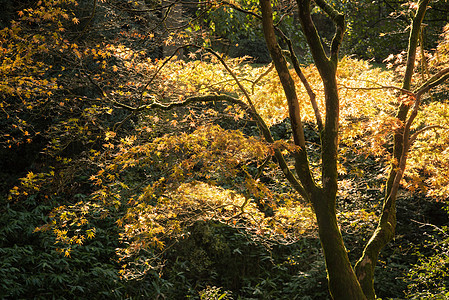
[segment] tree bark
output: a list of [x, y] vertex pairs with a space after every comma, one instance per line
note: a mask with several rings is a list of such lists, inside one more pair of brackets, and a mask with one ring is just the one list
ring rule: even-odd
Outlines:
[[[397, 190], [405, 169], [407, 156], [409, 148], [410, 124], [406, 125], [405, 124], [413, 122], [412, 116], [408, 117], [410, 122], [406, 122], [409, 109], [409, 105], [401, 104], [398, 110], [396, 117], [405, 125], [397, 131], [394, 136], [393, 161], [390, 167], [390, 172], [387, 181], [382, 211], [381, 216], [376, 229], [371, 238], [366, 245], [361, 257], [355, 265], [356, 274], [362, 288], [367, 298], [371, 300], [376, 298], [374, 286], [374, 271], [378, 257], [382, 249], [394, 238], [396, 226], [396, 200]], [[429, 0], [420, 0], [418, 4], [418, 9], [413, 20], [409, 40], [406, 70], [403, 81], [402, 89], [406, 90], [410, 90], [416, 57], [416, 52], [421, 26]]]
[[295, 83], [291, 75], [281, 49], [276, 39], [273, 21], [273, 15], [270, 0], [260, 0], [260, 2], [262, 13], [262, 22], [264, 34], [267, 46], [271, 56], [284, 91], [287, 100], [291, 125], [292, 129], [294, 142], [299, 148], [294, 154], [295, 157], [296, 173], [305, 189], [308, 193], [307, 200], [310, 200], [310, 191], [314, 189], [316, 185], [311, 174], [307, 157], [303, 127], [300, 114], [300, 109], [296, 91]]
[[358, 281], [354, 271], [350, 263], [347, 253], [337, 221], [335, 206], [335, 195], [329, 195], [321, 189], [313, 193], [312, 199], [314, 209], [317, 219], [319, 234], [327, 269], [329, 290], [332, 298], [336, 300], [345, 300], [349, 299], [354, 300], [362, 300], [366, 298]]
[[276, 38], [273, 21], [271, 4], [270, 0], [260, 0], [262, 15], [262, 21], [265, 39], [271, 56], [284, 90], [287, 99], [295, 144], [302, 148], [295, 153], [296, 165], [296, 172], [307, 194], [316, 214], [320, 239], [325, 258], [328, 275], [330, 293], [333, 299], [347, 299], [362, 300], [366, 298], [350, 263], [337, 221], [336, 212], [337, 172], [338, 129], [339, 115], [339, 100], [336, 75], [338, 56], [338, 50], [344, 31], [344, 17], [336, 11], [324, 1], [316, 1], [336, 24], [337, 28], [331, 47], [331, 56], [327, 57], [310, 15], [310, 0], [297, 0], [301, 24], [324, 85], [326, 108], [325, 122], [321, 137], [322, 151], [322, 187], [317, 186], [310, 171], [305, 146], [304, 136], [295, 86], [286, 62]]
[[[418, 9], [412, 21], [408, 45], [406, 68], [402, 84], [402, 89], [406, 90], [410, 90], [415, 65], [416, 55], [419, 37], [421, 30], [421, 25], [425, 15], [426, 10], [430, 0], [420, 0], [418, 4]], [[396, 167], [402, 154], [402, 144], [403, 138], [401, 132], [397, 131], [394, 136], [393, 149], [393, 161], [390, 167], [390, 172], [387, 180], [385, 192], [385, 198], [387, 198], [396, 175]], [[409, 105], [401, 104], [397, 112], [396, 117], [403, 122], [406, 120], [409, 109]]]

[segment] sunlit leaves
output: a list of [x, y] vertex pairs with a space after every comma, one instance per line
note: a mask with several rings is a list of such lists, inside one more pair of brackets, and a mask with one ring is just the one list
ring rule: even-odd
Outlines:
[[103, 216], [106, 216], [106, 212], [101, 209], [97, 204], [79, 202], [71, 207], [61, 206], [53, 210], [50, 216], [52, 220], [51, 222], [35, 229], [35, 232], [42, 231], [52, 230], [56, 239], [55, 244], [59, 246], [59, 252], [69, 257], [73, 247], [77, 245], [82, 245], [86, 240], [94, 238], [96, 233], [95, 227], [90, 227], [88, 219], [90, 213], [93, 209], [95, 215], [103, 211]]
[[15, 186], [11, 189], [9, 194], [8, 199], [12, 201], [19, 201], [24, 199], [39, 192], [42, 187], [51, 182], [55, 179], [55, 174], [53, 170], [52, 170], [47, 173], [41, 172], [43, 173], [38, 173], [28, 172], [20, 181], [20, 185]]
[[[247, 58], [233, 59], [221, 56], [240, 84], [216, 58], [202, 49], [185, 49], [185, 59], [151, 59], [147, 52], [130, 45], [130, 40], [120, 41], [124, 36], [141, 41], [146, 37], [133, 31], [105, 43], [87, 40], [67, 41], [65, 24], [76, 25], [80, 20], [64, 9], [48, 5], [47, 10], [33, 9], [20, 12], [20, 17], [39, 26], [53, 22], [54, 29], [28, 33], [29, 28], [15, 24], [1, 32], [2, 39], [0, 55], [2, 59], [0, 89], [3, 96], [0, 108], [14, 130], [1, 135], [11, 144], [18, 142], [18, 134], [27, 140], [36, 132], [23, 112], [54, 119], [45, 129], [46, 146], [41, 150], [59, 165], [58, 173], [29, 172], [10, 193], [11, 199], [19, 200], [32, 194], [53, 197], [74, 186], [71, 176], [79, 170], [81, 164], [91, 172], [85, 176], [91, 180], [83, 192], [91, 194], [78, 201], [68, 195], [67, 204], [56, 208], [51, 215], [51, 222], [36, 230], [51, 230], [54, 234], [61, 253], [69, 257], [71, 248], [95, 237], [96, 232], [89, 220], [112, 215], [116, 217], [124, 248], [117, 252], [125, 266], [122, 274], [130, 275], [129, 262], [142, 252], [159, 253], [186, 234], [188, 226], [199, 220], [217, 220], [246, 230], [256, 236], [293, 239], [314, 229], [313, 213], [309, 207], [298, 204], [297, 197], [277, 180], [268, 184], [260, 176], [267, 172], [275, 173], [271, 158], [276, 148], [288, 157], [295, 149], [287, 139], [268, 145], [261, 139], [246, 135], [238, 130], [226, 130], [202, 119], [226, 115], [230, 121], [254, 121], [245, 112], [230, 105], [218, 112], [215, 105], [199, 105], [193, 108], [163, 113], [144, 109], [154, 102], [165, 104], [184, 100], [190, 96], [223, 93], [247, 101], [241, 88], [245, 90], [260, 115], [270, 126], [284, 120], [288, 114], [284, 95], [278, 78], [270, 66], [253, 66]], [[404, 125], [392, 116], [401, 102], [411, 106], [416, 100], [411, 96], [398, 97], [392, 72], [371, 67], [367, 62], [344, 57], [340, 62], [337, 75], [340, 97], [340, 151], [339, 174], [360, 177], [368, 172], [343, 159], [349, 154], [358, 159], [372, 156], [388, 162], [391, 136]], [[426, 184], [429, 196], [442, 197], [448, 192], [448, 139], [445, 129], [435, 128], [418, 137], [413, 149], [411, 167], [403, 184], [410, 189], [423, 189]], [[418, 119], [415, 131], [432, 124], [447, 124], [446, 103], [428, 104]], [[316, 95], [321, 114], [325, 117], [323, 87], [318, 73], [313, 66], [302, 68]], [[308, 130], [314, 130], [315, 117], [306, 91], [295, 74], [303, 121], [312, 124]], [[365, 223], [356, 220], [374, 221], [374, 214], [363, 210], [342, 213], [339, 217], [346, 226], [359, 230]], [[178, 33], [167, 37], [166, 44], [190, 38]], [[447, 47], [442, 42], [438, 49], [441, 54], [438, 66], [444, 64]], [[310, 139], [306, 140], [314, 152], [319, 153], [319, 140]], [[392, 56], [393, 63], [402, 64], [405, 56]], [[51, 63], [54, 57], [65, 62], [62, 67]], [[352, 182], [348, 180], [341, 185], [350, 190]], [[254, 12], [257, 8], [250, 0], [247, 4]], [[311, 160], [315, 172], [320, 169], [316, 162]], [[235, 15], [235, 11], [227, 10], [226, 15]], [[339, 197], [351, 197], [343, 192]]]
[[[93, 198], [103, 208], [109, 207], [115, 209], [122, 207], [126, 208], [126, 213], [117, 223], [122, 229], [122, 239], [129, 246], [119, 251], [119, 255], [123, 261], [128, 261], [143, 250], [150, 251], [160, 251], [182, 235], [186, 227], [198, 220], [213, 219], [233, 225], [243, 226], [249, 231], [257, 235], [279, 236], [279, 238], [291, 238], [310, 231], [314, 226], [311, 208], [298, 205], [295, 194], [277, 194], [257, 179], [256, 171], [273, 151], [272, 146], [291, 151], [290, 146], [281, 141], [270, 147], [258, 139], [245, 136], [239, 131], [225, 130], [217, 126], [203, 126], [190, 133], [167, 134], [150, 142], [140, 140], [133, 135], [115, 144], [113, 158], [102, 165], [102, 169], [90, 179], [100, 188], [94, 193]], [[280, 208], [276, 216], [267, 219], [261, 207], [277, 210], [276, 203], [280, 201], [287, 204], [292, 209]], [[135, 176], [143, 172], [147, 174], [142, 180], [146, 177], [151, 183], [142, 190]], [[70, 212], [72, 224], [79, 216], [79, 208], [68, 207], [61, 210]], [[127, 263], [122, 272], [123, 276], [135, 276]], [[68, 235], [65, 242], [72, 243], [73, 236]]]
[[449, 184], [449, 167], [448, 163], [449, 159], [449, 111], [447, 102], [437, 102], [426, 105], [423, 110], [418, 116], [416, 122], [416, 126], [417, 130], [427, 126], [436, 124], [442, 127], [426, 130], [419, 136], [413, 147], [409, 168], [406, 172], [405, 186], [413, 190], [419, 189], [427, 192], [428, 196], [444, 199], [447, 195]]
[[[63, 29], [63, 21], [69, 17], [67, 11], [76, 1], [40, 1], [37, 7], [25, 9], [19, 12], [19, 21], [12, 22], [10, 26], [2, 29], [0, 33], [2, 37], [0, 41], [0, 91], [2, 95], [0, 102], [3, 109], [0, 112], [3, 118], [8, 120], [0, 132], [0, 143], [5, 144], [9, 147], [31, 140], [34, 135], [25, 138], [12, 130], [22, 118], [24, 114], [31, 115], [39, 112], [60, 87], [57, 81], [57, 77], [49, 74], [55, 71], [50, 59], [52, 52], [63, 52], [65, 42], [63, 37], [56, 28]], [[31, 122], [26, 128], [29, 133], [34, 132]], [[30, 27], [31, 23], [40, 24], [38, 29]]]
[[[118, 223], [125, 228], [121, 238], [130, 246], [118, 252], [121, 261], [132, 261], [134, 256], [144, 249], [151, 251], [159, 251], [168, 243], [172, 243], [183, 236], [185, 229], [200, 220], [215, 220], [239, 227], [256, 236], [268, 237], [280, 239], [287, 238], [293, 238], [306, 233], [314, 229], [314, 224], [311, 209], [297, 204], [291, 205], [289, 209], [280, 209], [275, 218], [267, 218], [259, 211], [254, 202], [250, 201], [243, 195], [231, 190], [201, 182], [194, 181], [180, 185], [176, 190], [168, 190], [154, 202], [148, 201], [145, 195], [135, 205], [129, 208], [126, 214]], [[128, 265], [124, 265], [123, 274], [131, 278], [137, 275]], [[284, 201], [292, 201], [287, 196]], [[145, 191], [149, 194], [151, 187]]]
[[177, 182], [186, 180], [188, 178], [204, 176], [209, 179], [221, 177], [221, 176], [228, 177], [235, 176], [239, 164], [245, 164], [263, 159], [267, 155], [268, 149], [261, 141], [251, 137], [245, 137], [240, 131], [226, 131], [216, 126], [211, 127], [202, 127], [190, 134], [182, 133], [176, 136], [170, 135], [155, 139], [153, 142], [141, 145], [134, 146], [132, 141], [136, 139], [132, 137], [123, 139], [120, 145], [118, 146], [120, 150], [114, 160], [118, 168], [124, 170], [137, 164], [148, 164], [154, 166], [167, 167], [172, 168], [173, 172], [169, 176], [170, 180]]

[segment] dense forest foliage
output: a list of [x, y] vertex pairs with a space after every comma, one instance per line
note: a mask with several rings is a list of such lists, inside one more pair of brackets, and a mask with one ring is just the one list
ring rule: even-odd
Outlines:
[[230, 1], [78, 0], [0, 0], [0, 139], [0, 299], [448, 299], [449, 239], [447, 207], [449, 187], [449, 5], [448, 1], [242, 0]]

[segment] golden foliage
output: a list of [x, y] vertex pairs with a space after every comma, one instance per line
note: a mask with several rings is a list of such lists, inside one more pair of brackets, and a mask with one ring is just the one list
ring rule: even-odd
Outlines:
[[[275, 239], [281, 242], [293, 240], [305, 234], [313, 234], [315, 227], [313, 213], [310, 207], [304, 206], [297, 203], [291, 203], [289, 208], [281, 207], [275, 216], [268, 218], [259, 210], [254, 202], [234, 190], [226, 189], [198, 181], [181, 184], [176, 190], [168, 191], [159, 197], [156, 203], [148, 200], [147, 195], [152, 187], [147, 188], [145, 192], [134, 205], [128, 209], [124, 217], [119, 220], [119, 224], [124, 227], [121, 235], [124, 242], [130, 246], [124, 249], [120, 249], [118, 253], [120, 260], [126, 261], [135, 256], [141, 251], [158, 251], [184, 237], [186, 233], [185, 229], [199, 221], [213, 220], [234, 226], [251, 234], [255, 238], [259, 237]], [[135, 272], [125, 263], [122, 272], [123, 276], [132, 277], [136, 276]], [[285, 195], [282, 200], [292, 202], [291, 196]]]
[[[12, 118], [11, 112], [16, 109], [5, 97], [13, 97], [23, 102], [16, 114], [26, 110], [40, 112], [39, 108], [63, 88], [57, 78], [47, 76], [55, 68], [42, 60], [50, 51], [68, 54], [76, 61], [89, 60], [100, 67], [98, 73], [82, 74], [102, 92], [81, 108], [70, 103], [84, 103], [84, 98], [58, 98], [59, 108], [71, 113], [75, 110], [85, 119], [74, 117], [61, 120], [48, 131], [55, 133], [44, 151], [56, 153], [65, 147], [62, 138], [74, 135], [87, 138], [90, 143], [98, 142], [100, 150], [93, 147], [86, 153], [86, 160], [100, 170], [90, 178], [95, 191], [90, 199], [54, 209], [51, 222], [37, 230], [53, 230], [64, 255], [70, 256], [70, 247], [95, 237], [95, 229], [89, 223], [89, 216], [103, 217], [121, 210], [124, 214], [117, 222], [121, 229], [121, 240], [129, 246], [118, 254], [125, 261], [143, 250], [158, 252], [184, 234], [186, 227], [198, 220], [217, 220], [246, 230], [256, 236], [272, 237], [279, 240], [292, 239], [312, 232], [315, 226], [311, 208], [300, 204], [294, 194], [282, 193], [263, 183], [257, 173], [268, 163], [274, 149], [281, 149], [286, 153], [296, 150], [290, 141], [278, 141], [270, 146], [258, 138], [246, 136], [242, 132], [209, 125], [197, 126], [192, 113], [182, 121], [191, 122], [190, 132], [179, 131], [157, 137], [152, 135], [153, 125], [177, 129], [180, 125], [176, 115], [164, 118], [150, 112], [142, 113], [140, 121], [146, 118], [153, 120], [130, 135], [117, 131], [116, 126], [103, 128], [100, 116], [111, 115], [117, 106], [131, 108], [155, 102], [166, 104], [194, 96], [218, 93], [230, 94], [244, 101], [248, 101], [234, 79], [216, 57], [202, 50], [188, 54], [193, 60], [151, 60], [144, 53], [118, 43], [84, 46], [64, 40], [64, 22], [77, 24], [79, 20], [68, 11], [48, 1], [47, 9], [21, 11], [19, 15], [23, 21], [42, 24], [51, 23], [59, 29], [51, 34], [29, 34], [18, 22], [0, 32], [0, 91], [2, 95], [0, 107], [5, 119]], [[415, 99], [398, 97], [394, 72], [372, 67], [368, 62], [346, 57], [340, 61], [337, 76], [340, 98], [340, 174], [345, 174], [346, 153], [361, 157], [381, 156], [384, 161], [390, 160], [389, 147], [392, 134], [404, 125], [393, 117], [399, 104], [405, 102], [412, 104]], [[425, 189], [432, 197], [444, 197], [449, 191], [449, 138], [447, 130], [435, 128], [419, 137], [412, 151], [404, 185], [412, 189]], [[254, 66], [245, 58], [237, 59], [223, 58], [249, 96], [256, 109], [269, 126], [276, 124], [288, 117], [287, 105], [279, 79], [269, 66]], [[437, 124], [449, 127], [449, 113], [447, 100], [428, 103], [418, 117], [414, 130]], [[45, 183], [60, 181], [53, 172], [34, 174], [30, 172], [22, 180], [21, 185], [12, 189], [10, 198], [19, 199], [39, 190]], [[307, 66], [302, 69], [315, 94], [321, 114], [325, 118], [324, 93], [320, 76], [314, 66]], [[293, 70], [303, 121], [314, 124], [315, 116], [306, 91]], [[430, 66], [436, 69], [447, 66], [449, 31], [446, 27], [442, 40], [430, 61]], [[355, 212], [342, 213], [339, 218], [357, 228], [357, 220], [373, 219], [373, 214], [360, 210]], [[24, 138], [29, 138], [31, 130], [26, 121], [19, 119], [12, 123]], [[3, 133], [2, 142], [9, 144], [17, 143], [16, 137]], [[260, 207], [275, 209], [276, 215], [267, 217]], [[245, 116], [243, 111], [233, 111], [232, 116], [237, 121]], [[403, 61], [403, 55], [391, 57], [399, 66]], [[68, 160], [61, 158], [59, 162], [70, 172]], [[230, 106], [225, 112], [234, 110]]]

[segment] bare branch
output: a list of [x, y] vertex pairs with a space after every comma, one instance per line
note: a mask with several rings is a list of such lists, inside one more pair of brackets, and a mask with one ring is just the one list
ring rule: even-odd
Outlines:
[[427, 226], [431, 227], [443, 234], [444, 236], [448, 236], [448, 235], [445, 230], [444, 230], [441, 228], [433, 224], [428, 223], [424, 223], [417, 221], [413, 219], [411, 219], [411, 221], [421, 225], [420, 227]]
[[415, 141], [419, 134], [420, 134], [426, 131], [433, 129], [442, 129], [449, 130], [449, 128], [439, 125], [428, 125], [430, 126], [425, 126], [425, 127], [415, 132], [410, 138], [409, 144], [412, 145]]
[[277, 23], [275, 24], [274, 25], [275, 28], [279, 28], [277, 27], [281, 24], [285, 17], [289, 15], [290, 14], [283, 14]]
[[233, 3], [226, 1], [222, 1], [222, 3], [230, 7], [231, 7], [236, 10], [246, 14], [251, 15], [261, 20], [262, 18], [263, 17], [251, 11], [247, 10], [244, 9], [239, 6], [238, 6], [234, 3]]
[[284, 34], [282, 30], [276, 28], [278, 33], [280, 34], [282, 39], [286, 42], [289, 49], [288, 53], [293, 65], [295, 70], [307, 92], [312, 105], [317, 123], [318, 129], [321, 136], [323, 128], [323, 124], [321, 114], [318, 105], [316, 101], [316, 95], [310, 85], [307, 79], [303, 73], [300, 66], [299, 61], [295, 53], [290, 39]]
[[449, 78], [449, 68], [445, 68], [430, 78], [422, 85], [417, 89], [415, 93], [417, 94], [421, 94], [425, 93], [431, 89], [441, 84]]
[[187, 45], [183, 45], [185, 46], [178, 47], [173, 53], [170, 57], [166, 58], [162, 64], [156, 71], [150, 79], [145, 85], [142, 89], [141, 93], [140, 94], [140, 103], [142, 103], [143, 99], [143, 95], [146, 90], [149, 86], [154, 80], [158, 75], [159, 73], [169, 61], [175, 57], [179, 50], [189, 47]]
[[152, 109], [158, 109], [166, 111], [170, 110], [177, 107], [183, 107], [193, 103], [203, 102], [226, 101], [235, 104], [237, 104], [250, 114], [255, 114], [246, 103], [241, 100], [228, 95], [222, 94], [211, 94], [209, 95], [191, 97], [187, 98], [183, 101], [174, 102], [167, 104], [160, 103], [155, 101], [149, 104], [133, 107], [126, 104], [121, 103], [114, 100], [111, 100], [113, 104], [119, 107], [124, 108], [128, 110], [135, 111], [140, 111]]
[[271, 63], [267, 69], [266, 71], [265, 71], [260, 75], [252, 82], [252, 93], [254, 93], [254, 88], [257, 83], [264, 77], [270, 73], [273, 69], [274, 68], [274, 64]]
[[[224, 60], [222, 56], [221, 56], [216, 52], [210, 48], [208, 48], [198, 47], [207, 51], [216, 57], [225, 68], [231, 76], [232, 76], [239, 88], [242, 92], [247, 100], [251, 108], [256, 112], [255, 106], [253, 104], [250, 95], [240, 82], [236, 75], [235, 74], [229, 67]], [[199, 46], [196, 46], [192, 45], [192, 46], [197, 47]]]
[[378, 85], [378, 87], [353, 87], [347, 86], [343, 84], [337, 84], [341, 87], [350, 90], [381, 90], [390, 89], [397, 90], [403, 93], [414, 97], [415, 93], [405, 89], [394, 86], [387, 85], [383, 85], [379, 84], [376, 82], [365, 80], [357, 80], [367, 82]]
[[166, 20], [167, 20], [170, 13], [173, 8], [177, 3], [179, 1], [176, 1], [174, 2], [169, 5], [168, 6], [166, 11], [160, 23], [164, 24], [164, 26], [168, 31], [168, 28], [166, 24]]

